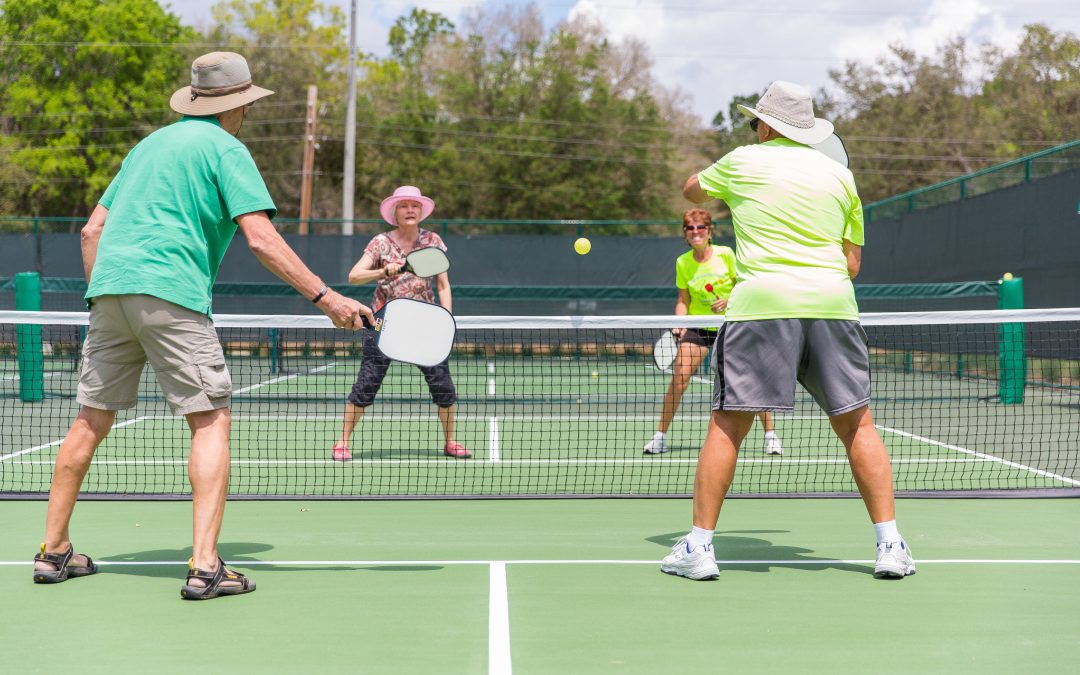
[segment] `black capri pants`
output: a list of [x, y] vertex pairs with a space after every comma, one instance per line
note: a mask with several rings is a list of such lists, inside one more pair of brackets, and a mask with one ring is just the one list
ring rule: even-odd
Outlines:
[[[375, 336], [369, 331], [363, 331], [363, 358], [357, 378], [348, 397], [348, 402], [360, 407], [368, 407], [373, 403], [392, 361], [379, 351], [375, 342]], [[430, 367], [417, 366], [424, 376], [433, 402], [440, 408], [448, 408], [456, 403], [456, 392], [447, 359], [438, 364]]]

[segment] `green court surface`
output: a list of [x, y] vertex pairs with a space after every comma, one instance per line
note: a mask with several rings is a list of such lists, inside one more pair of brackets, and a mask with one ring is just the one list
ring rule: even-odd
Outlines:
[[352, 502], [237, 502], [229, 505], [220, 548], [225, 558], [258, 581], [256, 593], [201, 603], [182, 601], [178, 594], [189, 537], [190, 507], [186, 502], [88, 502], [78, 505], [72, 531], [76, 546], [104, 563], [100, 574], [47, 587], [32, 584], [30, 559], [41, 537], [44, 502], [0, 502], [0, 575], [5, 593], [0, 631], [0, 672], [156, 672], [587, 673], [655, 673], [690, 667], [724, 672], [863, 673], [884, 668], [916, 673], [1069, 672], [1080, 658], [1080, 500], [900, 500], [897, 519], [918, 561], [918, 574], [896, 582], [872, 578], [873, 534], [859, 500], [812, 500], [732, 500], [725, 506], [716, 541], [722, 576], [716, 582], [695, 582], [660, 574], [657, 562], [689, 524], [688, 500], [553, 500]]

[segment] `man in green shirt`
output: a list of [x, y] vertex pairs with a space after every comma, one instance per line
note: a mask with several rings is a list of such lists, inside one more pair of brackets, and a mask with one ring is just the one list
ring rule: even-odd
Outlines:
[[916, 572], [912, 557], [896, 526], [891, 464], [869, 410], [870, 392], [869, 357], [851, 282], [860, 269], [863, 238], [862, 206], [850, 170], [810, 147], [823, 141], [832, 133], [832, 123], [814, 117], [810, 92], [797, 84], [775, 81], [753, 108], [740, 106], [758, 137], [758, 145], [739, 147], [687, 180], [682, 194], [697, 205], [712, 197], [724, 200], [731, 210], [737, 240], [736, 281], [714, 352], [716, 377], [709, 429], [699, 457], [695, 483], [693, 528], [661, 563], [664, 572], [694, 579], [715, 579], [719, 574], [711, 541], [723, 501], [734, 475], [738, 450], [752, 424], [754, 411], [793, 411], [795, 382], [800, 382], [829, 416], [832, 428], [846, 448], [851, 469], [877, 534], [877, 556], [874, 572], [878, 578], [900, 578]]
[[82, 251], [91, 309], [77, 396], [81, 409], [58, 452], [47, 514], [45, 541], [34, 561], [34, 582], [55, 583], [97, 572], [89, 556], [73, 552], [68, 527], [83, 479], [96, 450], [111, 429], [118, 410], [134, 407], [142, 371], [149, 361], [173, 414], [185, 416], [192, 433], [189, 461], [193, 508], [193, 554], [181, 596], [192, 600], [254, 591], [255, 582], [225, 566], [216, 549], [228, 489], [231, 380], [210, 314], [212, 289], [222, 258], [238, 227], [261, 263], [315, 303], [339, 328], [361, 329], [361, 316], [372, 319], [370, 309], [329, 289], [300, 260], [270, 223], [276, 210], [248, 150], [236, 137], [251, 103], [274, 92], [254, 86], [247, 63], [239, 54], [217, 51], [194, 60], [190, 85], [175, 92], [169, 105], [184, 118], [151, 134], [131, 150], [82, 231]]

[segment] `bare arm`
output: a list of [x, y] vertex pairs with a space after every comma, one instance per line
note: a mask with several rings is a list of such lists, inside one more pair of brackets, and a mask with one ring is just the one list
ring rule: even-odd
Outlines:
[[[678, 296], [674, 311], [675, 315], [680, 316], [687, 315], [689, 306], [691, 299], [687, 289], [678, 288]], [[681, 338], [686, 328], [677, 328], [672, 331], [677, 338]]]
[[380, 268], [374, 267], [374, 261], [368, 253], [365, 253], [349, 273], [348, 278], [349, 283], [354, 284], [364, 284], [375, 281], [394, 276], [400, 272], [401, 265], [392, 264], [388, 264]]
[[683, 196], [689, 201], [695, 204], [701, 204], [708, 200], [708, 196], [700, 185], [697, 174], [694, 174], [687, 179], [683, 189]]
[[447, 273], [443, 272], [436, 276], [436, 286], [438, 293], [440, 303], [447, 311], [452, 313], [452, 299], [451, 288]]
[[[238, 216], [236, 220], [248, 243], [249, 247], [260, 263], [307, 298], [312, 300], [324, 289], [324, 282], [306, 266], [278, 233], [264, 211], [259, 211]], [[316, 304], [338, 327], [357, 329], [362, 327], [359, 314], [372, 320], [372, 314], [369, 308], [330, 289]]]
[[98, 245], [105, 223], [108, 211], [104, 206], [98, 204], [81, 231], [81, 247], [85, 278], [89, 284], [96, 257]]
[[861, 246], [855, 244], [845, 239], [843, 242], [843, 249], [847, 263], [848, 272], [851, 279], [855, 279], [859, 273], [861, 268]]

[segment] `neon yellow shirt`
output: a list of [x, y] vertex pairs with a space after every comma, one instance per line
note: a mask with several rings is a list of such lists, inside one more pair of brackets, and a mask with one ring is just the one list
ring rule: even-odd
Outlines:
[[858, 310], [843, 248], [843, 240], [862, 246], [864, 239], [862, 206], [851, 171], [810, 147], [782, 138], [755, 145], [738, 147], [698, 175], [699, 184], [706, 193], [725, 202], [731, 210], [737, 242], [736, 264], [738, 280], [730, 299], [726, 321], [737, 321], [784, 318], [858, 319]]
[[714, 314], [710, 306], [716, 299], [725, 299], [729, 297], [735, 284], [736, 258], [734, 251], [727, 246], [711, 245], [712, 253], [709, 259], [702, 263], [695, 261], [693, 249], [679, 256], [676, 261], [676, 287], [688, 291], [691, 301], [688, 307], [688, 315], [709, 315]]

